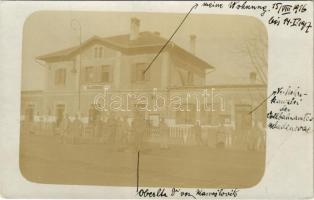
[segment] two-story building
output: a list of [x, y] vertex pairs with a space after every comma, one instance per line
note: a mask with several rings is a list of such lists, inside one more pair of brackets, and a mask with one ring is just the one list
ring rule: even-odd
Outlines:
[[[102, 92], [102, 86], [106, 86], [112, 91], [140, 91], [156, 89], [161, 90], [166, 90], [173, 86], [177, 86], [182, 83], [185, 85], [205, 85], [205, 80], [206, 70], [213, 69], [209, 64], [171, 42], [160, 54], [153, 63], [147, 72], [143, 73], [159, 51], [167, 41], [156, 32], [139, 32], [140, 22], [137, 18], [131, 18], [131, 30], [130, 34], [116, 36], [103, 38], [95, 36], [84, 42], [78, 46], [37, 57], [37, 60], [41, 61], [48, 68], [47, 73], [46, 89], [42, 93], [43, 98], [41, 103], [22, 101], [22, 106], [25, 112], [26, 107], [35, 109], [30, 113], [35, 113], [39, 112], [40, 115], [53, 115], [58, 117], [63, 113], [67, 113], [72, 116], [79, 111], [85, 117], [96, 93]], [[24, 99], [29, 94], [23, 94]]]
[[[249, 112], [266, 98], [266, 84], [256, 83], [256, 73], [251, 73], [246, 84], [223, 84], [205, 85], [206, 76], [213, 71], [214, 67], [195, 55], [195, 46], [196, 36], [191, 34], [190, 41], [191, 49], [188, 51], [171, 42], [160, 52], [167, 41], [157, 32], [140, 32], [140, 20], [132, 17], [129, 34], [107, 37], [101, 37], [95, 36], [77, 46], [40, 56], [35, 58], [48, 69], [45, 90], [41, 91], [22, 92], [22, 119], [33, 120], [41, 116], [45, 116], [44, 121], [60, 121], [66, 113], [73, 117], [78, 112], [83, 121], [87, 122], [91, 107], [95, 102], [95, 96], [107, 88], [112, 95], [134, 93], [144, 93], [152, 101], [156, 99], [155, 89], [169, 100], [173, 96], [184, 96], [188, 93], [192, 96], [189, 102], [183, 102], [184, 105], [190, 105], [190, 109], [175, 111], [167, 109], [159, 111], [144, 112], [146, 119], [150, 119], [158, 123], [160, 117], [166, 118], [168, 125], [174, 127], [182, 125], [191, 125], [198, 121], [204, 126], [209, 125], [218, 125], [221, 118], [236, 129], [241, 130], [249, 128], [255, 123], [265, 124], [266, 114], [266, 108], [265, 104], [260, 108], [252, 113]], [[135, 109], [128, 111], [120, 111], [119, 115], [131, 118]], [[206, 103], [203, 99], [205, 90], [211, 94], [210, 102]], [[173, 134], [182, 129], [177, 128], [172, 130]], [[204, 104], [209, 104], [209, 110], [204, 109]], [[132, 100], [130, 104], [134, 107], [136, 103]]]

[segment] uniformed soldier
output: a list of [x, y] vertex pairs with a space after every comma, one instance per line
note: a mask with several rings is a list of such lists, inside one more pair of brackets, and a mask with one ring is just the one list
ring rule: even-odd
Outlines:
[[103, 123], [101, 119], [100, 115], [97, 115], [95, 121], [95, 132], [94, 136], [97, 138], [98, 142], [101, 142], [102, 132], [103, 127]]
[[81, 120], [79, 118], [78, 114], [76, 114], [75, 117], [74, 121], [72, 123], [71, 133], [73, 141], [74, 144], [78, 142], [82, 136], [83, 130], [83, 124]]
[[145, 128], [146, 124], [144, 119], [138, 115], [136, 115], [132, 123], [132, 130], [134, 137], [135, 147], [136, 151], [138, 151], [142, 150], [143, 137], [144, 137], [145, 132]]
[[166, 119], [162, 118], [159, 125], [159, 134], [161, 137], [161, 141], [160, 148], [165, 149], [169, 148], [168, 147], [169, 133], [169, 128], [165, 122], [165, 120]]
[[69, 132], [71, 121], [69, 118], [69, 116], [67, 113], [61, 122], [60, 127], [60, 131], [62, 143], [66, 143], [66, 141], [68, 137], [70, 134]]
[[117, 120], [116, 120], [114, 115], [112, 114], [111, 114], [108, 119], [107, 122], [107, 127], [109, 135], [108, 141], [112, 144], [115, 144], [116, 140], [117, 124]]
[[201, 136], [202, 132], [202, 129], [200, 125], [200, 123], [201, 122], [197, 121], [194, 126], [194, 130], [195, 140], [197, 145], [201, 145], [203, 144], [202, 141], [202, 134]]

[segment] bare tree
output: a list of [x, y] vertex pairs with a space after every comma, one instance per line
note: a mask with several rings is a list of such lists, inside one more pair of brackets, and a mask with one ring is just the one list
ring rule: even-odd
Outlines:
[[266, 30], [260, 26], [254, 26], [251, 30], [250, 37], [246, 37], [243, 41], [243, 44], [238, 48], [233, 51], [240, 56], [248, 56], [250, 62], [252, 67], [257, 73], [257, 77], [265, 84], [267, 83], [267, 64], [268, 66], [267, 59], [268, 40], [267, 35], [268, 34], [264, 31]]

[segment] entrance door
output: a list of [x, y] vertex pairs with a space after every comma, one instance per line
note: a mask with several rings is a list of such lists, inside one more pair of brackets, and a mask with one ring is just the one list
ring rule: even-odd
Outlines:
[[252, 108], [251, 105], [241, 104], [235, 106], [235, 121], [236, 129], [237, 133], [246, 133], [247, 131], [247, 130], [251, 129], [252, 125], [252, 114], [248, 112], [250, 112]]
[[58, 104], [56, 107], [56, 118], [57, 126], [59, 126], [63, 119], [64, 118], [65, 106], [64, 104]]

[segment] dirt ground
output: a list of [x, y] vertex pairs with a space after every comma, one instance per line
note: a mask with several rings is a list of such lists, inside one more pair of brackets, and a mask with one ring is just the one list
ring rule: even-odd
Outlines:
[[[118, 186], [136, 186], [137, 182], [137, 151], [130, 146], [125, 146], [109, 144], [94, 143], [76, 144], [62, 143], [58, 137], [54, 136], [26, 135], [22, 135], [20, 150], [20, 168], [24, 177], [30, 181], [34, 182], [56, 184], [93, 185]], [[253, 186], [258, 183], [264, 174], [265, 152], [259, 152], [239, 150], [221, 149], [210, 148], [205, 146], [200, 147], [192, 146], [175, 145], [171, 146], [167, 149], [160, 149], [159, 145], [155, 144], [145, 144], [143, 148], [140, 152], [139, 165], [139, 186], [169, 187], [218, 188], [244, 188]]]

